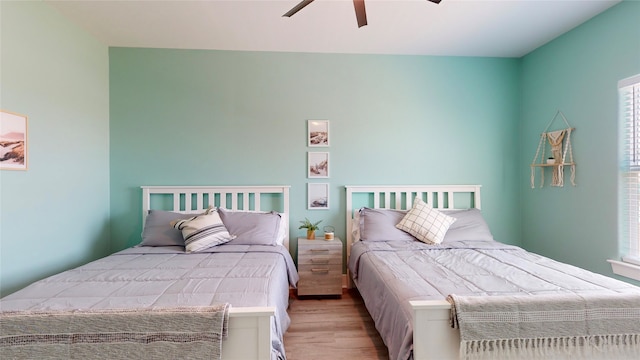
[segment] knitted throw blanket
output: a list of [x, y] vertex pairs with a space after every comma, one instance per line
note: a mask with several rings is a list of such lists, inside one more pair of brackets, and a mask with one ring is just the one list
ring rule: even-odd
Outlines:
[[4, 312], [0, 313], [0, 354], [3, 359], [210, 359], [221, 359], [222, 351], [222, 342], [227, 330], [229, 303], [211, 306], [201, 307], [105, 310], [49, 311], [34, 311]]
[[577, 295], [573, 294], [522, 296], [464, 296], [450, 295], [447, 299], [452, 305], [451, 321], [453, 326], [459, 328], [461, 338], [460, 359], [603, 359], [640, 359], [640, 294], [602, 294]]

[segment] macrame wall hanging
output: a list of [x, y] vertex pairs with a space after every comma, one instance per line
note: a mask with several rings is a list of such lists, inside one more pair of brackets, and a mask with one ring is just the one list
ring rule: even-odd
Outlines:
[[[553, 118], [541, 135], [536, 153], [531, 165], [531, 188], [535, 188], [535, 181], [536, 169], [539, 168], [541, 177], [540, 183], [540, 187], [544, 187], [545, 173], [545, 168], [551, 167], [553, 172], [551, 186], [564, 187], [564, 168], [568, 166], [571, 172], [570, 179], [573, 186], [575, 186], [575, 163], [573, 159], [571, 140], [572, 133], [575, 129], [570, 126], [566, 118], [562, 112], [558, 110]], [[553, 131], [548, 131], [559, 115], [564, 121], [566, 128]], [[548, 148], [549, 156], [545, 156]]]

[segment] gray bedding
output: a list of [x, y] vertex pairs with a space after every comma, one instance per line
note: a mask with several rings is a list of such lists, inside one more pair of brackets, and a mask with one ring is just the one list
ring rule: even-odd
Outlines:
[[390, 359], [406, 360], [412, 358], [413, 327], [410, 300], [444, 300], [449, 294], [466, 295], [515, 295], [640, 293], [640, 288], [626, 283], [528, 252], [518, 247], [503, 244], [493, 241], [458, 241], [435, 245], [429, 245], [416, 241], [395, 241], [373, 242], [359, 241], [352, 246], [348, 267], [378, 330], [389, 350]]
[[272, 325], [274, 354], [276, 358], [284, 358], [283, 335], [291, 322], [287, 314], [289, 287], [297, 284], [298, 276], [292, 259], [287, 249], [281, 246], [243, 245], [225, 245], [211, 248], [203, 252], [186, 254], [183, 247], [174, 246], [160, 247], [133, 247], [95, 261], [36, 282], [21, 290], [0, 299], [0, 311], [33, 311], [68, 310], [135, 309], [199, 306], [228, 303], [233, 307], [272, 306], [276, 308], [276, 316]]

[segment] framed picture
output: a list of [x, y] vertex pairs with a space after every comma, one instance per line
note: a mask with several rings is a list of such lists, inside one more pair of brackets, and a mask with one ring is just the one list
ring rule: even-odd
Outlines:
[[27, 116], [0, 110], [0, 170], [27, 170]]
[[329, 178], [329, 152], [308, 152], [308, 165], [307, 174], [308, 178]]
[[329, 183], [308, 183], [308, 201], [308, 210], [314, 210], [329, 209]]
[[328, 147], [330, 143], [329, 130], [329, 120], [308, 120], [308, 147]]

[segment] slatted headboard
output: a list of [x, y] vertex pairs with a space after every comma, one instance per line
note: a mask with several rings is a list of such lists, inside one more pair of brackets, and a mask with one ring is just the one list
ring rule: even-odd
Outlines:
[[257, 211], [276, 211], [282, 214], [286, 224], [284, 245], [289, 249], [289, 194], [290, 186], [268, 186], [141, 186], [143, 192], [142, 201], [142, 225], [150, 209], [164, 210], [182, 213], [199, 213], [211, 206], [234, 210]]
[[434, 208], [442, 210], [451, 209], [481, 208], [480, 185], [360, 185], [356, 186], [346, 186], [346, 222], [347, 256], [350, 256], [350, 249], [353, 242], [352, 223], [354, 212], [362, 207], [396, 209], [402, 210], [411, 208], [414, 200], [417, 196]]

